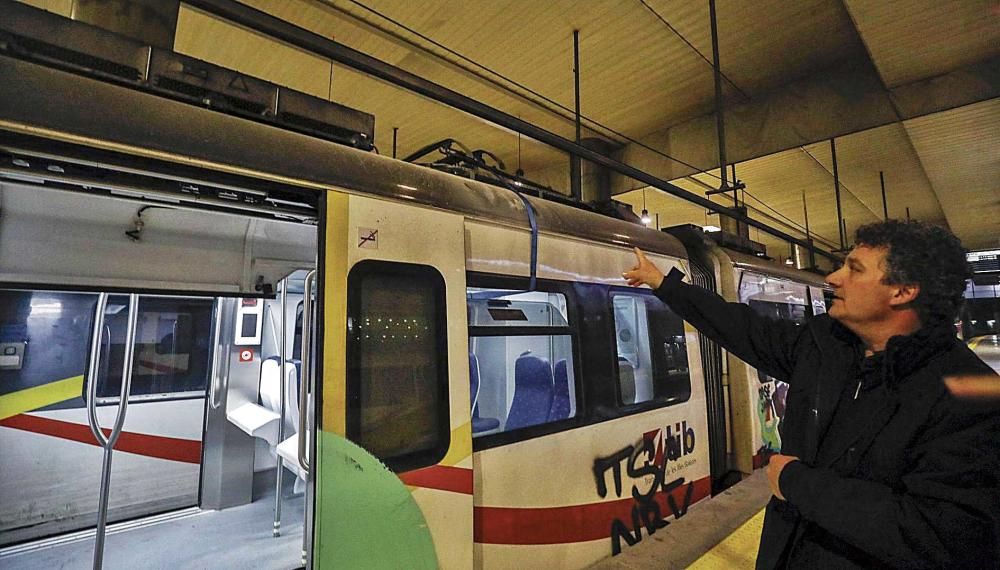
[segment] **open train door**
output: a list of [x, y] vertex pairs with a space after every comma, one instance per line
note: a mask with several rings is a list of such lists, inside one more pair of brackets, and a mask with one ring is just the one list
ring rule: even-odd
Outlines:
[[464, 220], [460, 215], [357, 196], [327, 194], [321, 303], [324, 325], [321, 329], [322, 383], [317, 392], [313, 566], [323, 568], [470, 568], [473, 564], [473, 485], [469, 366], [467, 335]]

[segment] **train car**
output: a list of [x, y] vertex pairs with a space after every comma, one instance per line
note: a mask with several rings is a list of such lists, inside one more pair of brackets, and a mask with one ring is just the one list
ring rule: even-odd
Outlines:
[[960, 335], [977, 355], [1000, 374], [1000, 249], [969, 251], [967, 257], [972, 273], [972, 279], [968, 282], [964, 295], [964, 304], [960, 316]]
[[[237, 567], [578, 568], [628, 549], [686, 514], [690, 506], [726, 485], [726, 465], [712, 458], [729, 449], [740, 467], [760, 446], [748, 410], [761, 406], [745, 386], [767, 386], [730, 358], [726, 367], [709, 364], [719, 351], [644, 289], [625, 288], [620, 272], [634, 263], [632, 247], [642, 247], [664, 271], [676, 266], [697, 281], [710, 273], [724, 295], [785, 319], [807, 315], [812, 293], [799, 274], [720, 250], [693, 250], [673, 236], [580, 209], [387, 158], [83, 74], [0, 54], [0, 75], [19, 79], [0, 84], [0, 407], [0, 566], [17, 568], [56, 567]], [[732, 413], [716, 413], [727, 385]]]
[[[257, 123], [20, 60], [0, 57], [0, 73], [20, 79], [0, 86], [0, 198], [0, 281], [4, 298], [0, 405], [1, 564], [6, 567], [130, 566], [296, 567], [303, 562], [315, 567], [581, 567], [627, 548], [665, 526], [710, 492], [704, 382], [697, 333], [644, 290], [625, 288], [619, 274], [633, 262], [632, 246], [643, 247], [664, 268], [689, 268], [680, 242], [660, 232]], [[91, 110], [85, 117], [64, 105], [63, 92]]]

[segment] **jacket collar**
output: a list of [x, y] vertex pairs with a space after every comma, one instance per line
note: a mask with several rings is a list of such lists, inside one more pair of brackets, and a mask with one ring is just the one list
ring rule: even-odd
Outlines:
[[956, 341], [955, 336], [950, 325], [946, 323], [926, 326], [909, 335], [897, 335], [890, 338], [884, 350], [873, 357], [864, 358], [865, 347], [860, 338], [838, 321], [832, 319], [831, 333], [835, 337], [851, 346], [857, 356], [861, 373], [870, 371], [874, 386], [885, 381], [890, 388], [895, 388], [899, 383], [924, 366], [929, 360], [953, 346]]

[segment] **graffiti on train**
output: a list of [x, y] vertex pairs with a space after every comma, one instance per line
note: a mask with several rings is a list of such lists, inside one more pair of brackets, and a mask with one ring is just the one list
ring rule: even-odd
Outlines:
[[597, 493], [602, 498], [607, 497], [609, 490], [609, 480], [616, 497], [622, 497], [624, 476], [633, 482], [630, 493], [633, 499], [629, 520], [615, 518], [610, 525], [612, 556], [621, 553], [623, 540], [630, 547], [643, 540], [643, 528], [648, 536], [669, 525], [666, 519], [670, 514], [677, 518], [685, 515], [691, 502], [694, 486], [682, 476], [672, 477], [695, 463], [695, 458], [688, 458], [695, 450], [696, 439], [694, 430], [684, 421], [670, 426], [644, 433], [642, 439], [634, 445], [630, 445], [608, 456], [597, 458], [593, 465]]

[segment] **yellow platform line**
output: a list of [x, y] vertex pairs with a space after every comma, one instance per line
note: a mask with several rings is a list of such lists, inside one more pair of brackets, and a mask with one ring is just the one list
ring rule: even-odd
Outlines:
[[754, 568], [757, 555], [764, 517], [763, 509], [746, 522], [721, 542], [709, 550], [691, 565], [689, 569], [701, 570]]
[[80, 375], [7, 394], [0, 396], [0, 420], [74, 398], [82, 396], [83, 376]]

